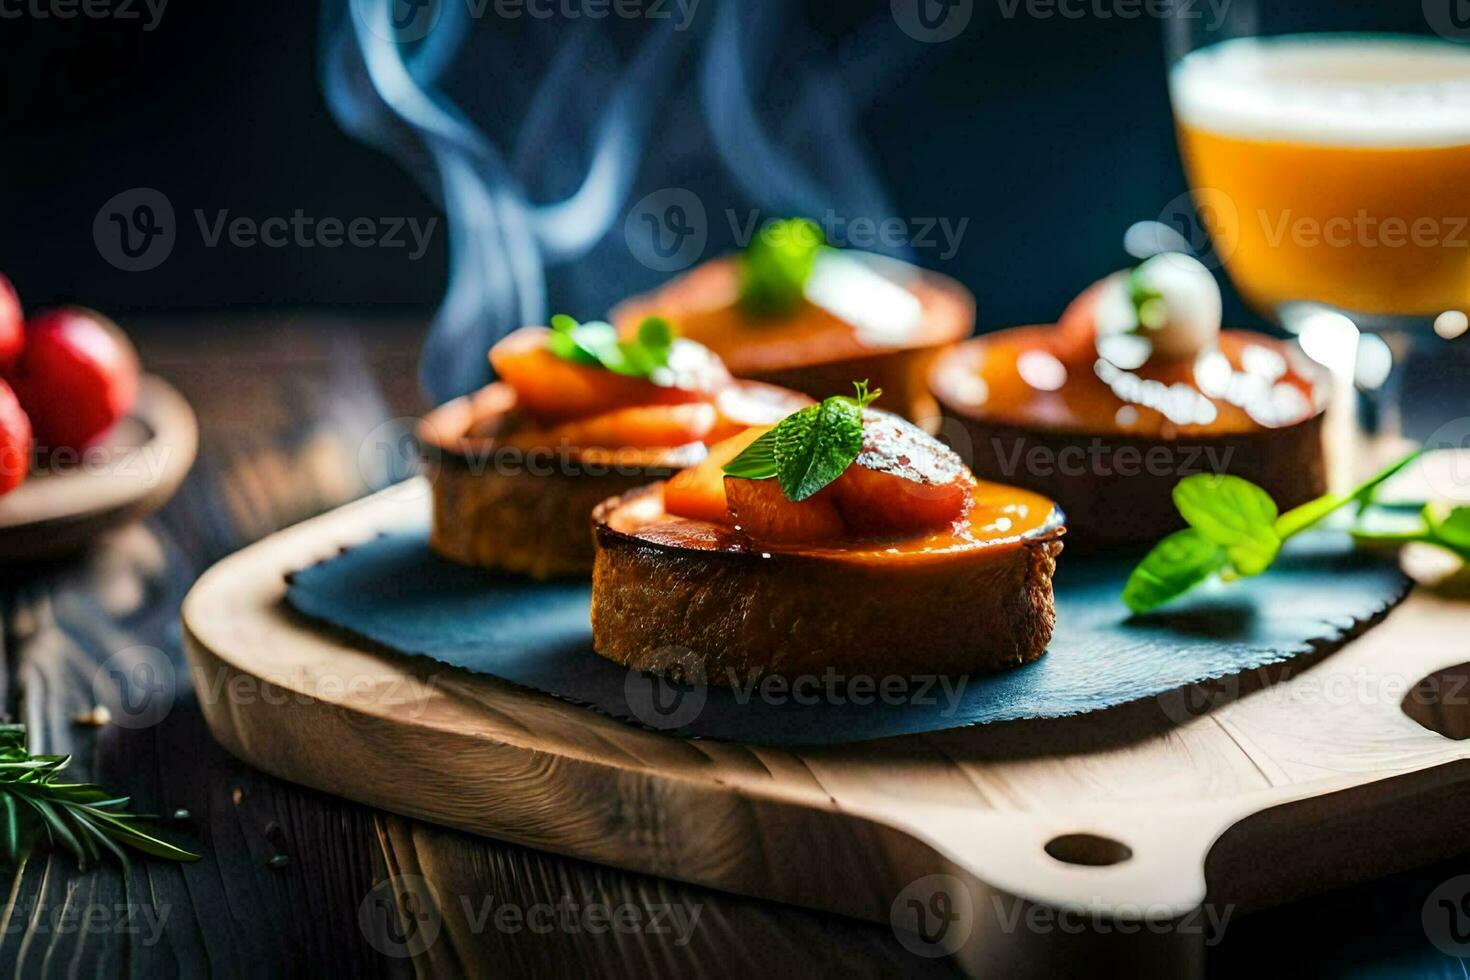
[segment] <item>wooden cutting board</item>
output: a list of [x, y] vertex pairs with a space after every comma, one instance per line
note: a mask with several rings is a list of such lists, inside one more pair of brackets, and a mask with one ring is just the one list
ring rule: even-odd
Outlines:
[[1097, 713], [1060, 720], [1014, 722], [855, 745], [790, 750], [686, 740], [639, 729], [502, 681], [392, 654], [307, 621], [284, 606], [285, 576], [379, 533], [422, 522], [427, 493], [413, 480], [267, 539], [219, 563], [201, 578], [183, 607], [185, 644], [202, 706], [215, 737], [232, 752], [271, 774], [407, 815], [605, 864], [895, 925], [906, 945], [926, 953], [953, 952], [969, 972], [1097, 966], [1189, 972], [1199, 968], [1212, 929], [1244, 912], [1463, 851], [1463, 808], [1469, 797], [1470, 676], [1470, 606], [1418, 589], [1380, 624], [1336, 653]]

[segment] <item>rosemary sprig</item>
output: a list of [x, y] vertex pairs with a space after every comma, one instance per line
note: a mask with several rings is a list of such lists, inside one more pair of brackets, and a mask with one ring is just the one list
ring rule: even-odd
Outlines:
[[71, 851], [84, 869], [108, 853], [127, 863], [124, 846], [161, 859], [189, 862], [199, 860], [200, 855], [179, 848], [140, 830], [136, 823], [149, 818], [126, 811], [130, 797], [119, 797], [96, 785], [60, 782], [60, 773], [70, 764], [70, 756], [29, 754], [23, 725], [0, 725], [0, 859], [16, 865], [44, 835], [51, 847]]

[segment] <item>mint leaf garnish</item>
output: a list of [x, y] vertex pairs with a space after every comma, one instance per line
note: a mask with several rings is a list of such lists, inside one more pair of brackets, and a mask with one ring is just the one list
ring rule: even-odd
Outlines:
[[862, 413], [851, 398], [828, 398], [818, 405], [802, 410], [786, 420], [774, 430], [778, 480], [785, 495], [792, 501], [806, 500], [837, 479], [862, 452]]
[[1420, 511], [1418, 526], [1388, 531], [1379, 531], [1357, 528], [1353, 530], [1354, 539], [1363, 544], [1398, 546], [1413, 543], [1428, 544], [1450, 552], [1464, 562], [1470, 562], [1470, 507], [1456, 506], [1441, 518], [1432, 505], [1426, 504]]
[[1410, 454], [1384, 469], [1360, 486], [1345, 494], [1330, 494], [1304, 504], [1280, 516], [1276, 523], [1276, 530], [1283, 540], [1314, 524], [1347, 504], [1356, 502], [1360, 513], [1372, 504], [1381, 485], [1423, 455], [1421, 450]]
[[1425, 519], [1436, 539], [1463, 553], [1470, 553], [1470, 507], [1461, 506], [1453, 508], [1443, 519], [1437, 519], [1432, 511], [1426, 509]]
[[818, 255], [826, 246], [822, 229], [814, 222], [803, 217], [771, 222], [759, 231], [738, 259], [739, 281], [738, 307], [744, 312], [754, 317], [779, 317], [794, 311], [803, 300], [805, 287], [813, 272]]
[[593, 324], [581, 325], [572, 317], [559, 313], [550, 319], [551, 331], [548, 346], [552, 353], [563, 359], [592, 366], [601, 366], [601, 359], [593, 348], [594, 335], [598, 333], [597, 327], [606, 326], [612, 333], [611, 341], [616, 343], [616, 333], [609, 324]]
[[784, 419], [723, 468], [726, 475], [747, 479], [777, 479], [785, 496], [795, 502], [806, 500], [840, 477], [863, 451], [862, 410], [881, 394], [881, 390], [870, 392], [865, 381], [855, 383], [856, 397], [833, 396], [816, 405], [806, 407]]
[[1173, 500], [1181, 515], [1206, 540], [1223, 548], [1235, 572], [1242, 577], [1257, 575], [1270, 566], [1280, 548], [1281, 540], [1274, 525], [1278, 515], [1276, 504], [1266, 491], [1244, 479], [1228, 475], [1197, 475], [1183, 479], [1173, 490]]
[[723, 471], [726, 475], [742, 479], [761, 480], [776, 477], [778, 470], [775, 453], [775, 427], [760, 436], [738, 456], [723, 467]]
[[[1169, 536], [1155, 546], [1131, 574], [1122, 594], [1123, 602], [1135, 613], [1145, 613], [1173, 600], [1217, 573], [1226, 580], [1259, 575], [1273, 564], [1283, 542], [1310, 527], [1349, 503], [1370, 501], [1376, 488], [1419, 456], [1417, 452], [1393, 464], [1347, 494], [1329, 494], [1279, 515], [1277, 505], [1267, 492], [1248, 481], [1228, 475], [1198, 475], [1185, 478], [1173, 490], [1176, 506], [1191, 528]], [[1456, 518], [1453, 511], [1446, 521], [1453, 519], [1452, 536], [1462, 530], [1470, 536], [1470, 515]], [[1355, 537], [1367, 541], [1386, 539], [1355, 533]], [[1432, 526], [1426, 523], [1425, 535], [1433, 534]], [[1395, 534], [1395, 544], [1409, 539]]]
[[1133, 612], [1143, 612], [1164, 604], [1199, 584], [1224, 567], [1228, 560], [1223, 548], [1203, 536], [1198, 530], [1191, 528], [1169, 535], [1152, 550], [1130, 576], [1123, 593], [1123, 600]]
[[631, 341], [620, 340], [616, 328], [605, 322], [579, 323], [570, 316], [560, 314], [552, 317], [548, 347], [556, 356], [576, 363], [600, 367], [624, 375], [652, 379], [656, 373], [668, 367], [674, 341], [674, 330], [668, 322], [658, 317], [648, 317], [640, 325], [637, 338]]

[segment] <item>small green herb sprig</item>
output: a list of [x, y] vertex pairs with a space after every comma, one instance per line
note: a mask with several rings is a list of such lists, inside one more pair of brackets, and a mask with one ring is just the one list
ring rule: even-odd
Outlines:
[[27, 751], [24, 725], [0, 725], [0, 856], [11, 865], [23, 859], [43, 835], [52, 845], [72, 852], [84, 868], [109, 853], [126, 863], [125, 847], [168, 860], [191, 862], [201, 857], [141, 831], [135, 823], [146, 818], [126, 811], [129, 797], [119, 797], [96, 785], [60, 782], [60, 775], [70, 762], [70, 756], [32, 755]]
[[[1175, 599], [1217, 574], [1226, 581], [1259, 575], [1273, 564], [1283, 543], [1348, 504], [1358, 502], [1360, 510], [1370, 504], [1378, 487], [1419, 457], [1415, 452], [1385, 469], [1348, 494], [1328, 494], [1281, 514], [1268, 492], [1247, 480], [1228, 475], [1198, 475], [1185, 478], [1173, 490], [1173, 500], [1189, 527], [1162, 539], [1132, 572], [1122, 593], [1123, 602], [1135, 613], [1146, 613]], [[1457, 526], [1470, 532], [1470, 516]]]
[[576, 363], [601, 367], [616, 373], [635, 377], [650, 378], [657, 372], [668, 367], [675, 336], [672, 326], [660, 317], [647, 317], [640, 325], [635, 340], [620, 340], [617, 330], [607, 322], [580, 323], [570, 316], [560, 314], [552, 317], [549, 348], [556, 356]]
[[1140, 275], [1141, 265], [1131, 270], [1127, 277], [1127, 284], [1129, 299], [1133, 307], [1139, 327], [1144, 330], [1156, 330], [1163, 326], [1168, 316], [1167, 306], [1162, 292], [1156, 288], [1145, 283]]
[[757, 439], [738, 456], [723, 467], [724, 473], [733, 477], [756, 480], [776, 478], [785, 496], [795, 502], [806, 500], [840, 477], [862, 453], [863, 441], [862, 411], [882, 394], [881, 390], [869, 391], [867, 381], [854, 382], [855, 397], [833, 396], [790, 415]]
[[818, 256], [827, 247], [822, 229], [814, 222], [805, 218], [792, 218], [773, 222], [760, 230], [738, 259], [739, 281], [738, 307], [750, 316], [767, 318], [784, 316], [796, 309], [804, 298], [805, 288], [814, 270]]
[[1365, 528], [1356, 528], [1351, 531], [1356, 542], [1367, 545], [1398, 546], [1414, 543], [1428, 544], [1452, 553], [1464, 562], [1470, 563], [1470, 506], [1455, 506], [1441, 515], [1432, 504], [1424, 504], [1418, 514], [1419, 525], [1388, 531], [1378, 531]]

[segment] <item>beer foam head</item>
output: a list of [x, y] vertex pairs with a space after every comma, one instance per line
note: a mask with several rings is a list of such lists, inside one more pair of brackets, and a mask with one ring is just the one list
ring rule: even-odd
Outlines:
[[1196, 50], [1177, 62], [1170, 74], [1171, 96], [1179, 121], [1192, 128], [1248, 139], [1373, 147], [1452, 146], [1470, 144], [1470, 46], [1413, 36], [1330, 34], [1233, 39]]

